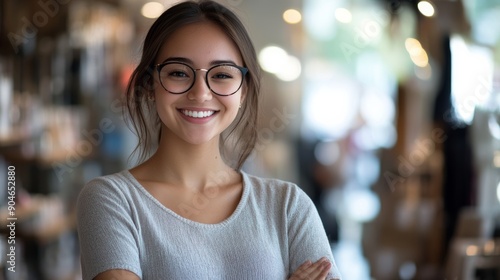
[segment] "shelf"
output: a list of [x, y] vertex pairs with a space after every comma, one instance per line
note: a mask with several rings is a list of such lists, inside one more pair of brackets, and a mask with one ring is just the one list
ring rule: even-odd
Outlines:
[[34, 133], [30, 133], [23, 129], [13, 129], [6, 134], [0, 134], [0, 147], [8, 147], [21, 145], [24, 142], [34, 139], [35, 135]]
[[[15, 215], [11, 217], [18, 218], [15, 220], [16, 226], [16, 237], [36, 239], [43, 242], [54, 239], [66, 232], [75, 228], [76, 220], [74, 213], [65, 213], [62, 205], [62, 201], [54, 197], [37, 196], [30, 199], [30, 202], [15, 206]], [[7, 222], [9, 217], [7, 207], [2, 207], [0, 210], [0, 219]], [[8, 233], [8, 228], [3, 226], [0, 230], [4, 234]]]

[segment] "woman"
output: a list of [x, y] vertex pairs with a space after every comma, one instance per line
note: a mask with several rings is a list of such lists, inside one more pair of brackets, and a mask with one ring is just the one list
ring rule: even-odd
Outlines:
[[239, 170], [256, 142], [256, 124], [260, 77], [254, 49], [247, 33], [242, 24], [233, 13], [221, 5], [211, 1], [181, 3], [165, 11], [152, 26], [145, 38], [141, 62], [133, 73], [127, 92], [127, 107], [134, 127], [139, 137], [138, 146], [143, 162], [130, 170], [94, 179], [85, 186], [78, 199], [78, 229], [80, 238], [83, 279], [326, 279], [340, 279], [328, 242], [318, 215], [311, 201], [297, 186], [287, 182], [255, 177]]

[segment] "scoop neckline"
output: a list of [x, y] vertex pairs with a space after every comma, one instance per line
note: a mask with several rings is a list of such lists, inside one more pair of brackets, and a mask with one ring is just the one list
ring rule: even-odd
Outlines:
[[174, 211], [164, 205], [157, 199], [148, 191], [144, 187], [130, 172], [128, 169], [122, 171], [122, 175], [128, 180], [140, 191], [157, 206], [168, 214], [181, 221], [192, 226], [213, 228], [214, 227], [220, 227], [225, 226], [229, 224], [234, 220], [235, 220], [245, 206], [249, 192], [248, 183], [248, 178], [246, 173], [241, 170], [236, 171], [242, 176], [242, 187], [243, 189], [241, 197], [236, 208], [229, 217], [220, 222], [211, 224], [207, 223], [198, 222], [184, 217], [178, 214]]

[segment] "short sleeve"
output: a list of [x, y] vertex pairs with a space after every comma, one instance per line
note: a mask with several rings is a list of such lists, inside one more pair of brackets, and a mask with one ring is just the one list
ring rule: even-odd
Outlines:
[[304, 262], [309, 260], [314, 262], [322, 257], [327, 257], [333, 265], [328, 275], [327, 279], [341, 279], [341, 277], [333, 257], [332, 250], [319, 215], [314, 205], [311, 200], [300, 188], [296, 187], [290, 199], [287, 211], [288, 221], [288, 238], [289, 246], [290, 272], [294, 271]]
[[81, 260], [83, 279], [88, 280], [92, 279], [100, 273], [112, 269], [123, 269], [128, 270], [142, 277], [142, 271], [141, 271], [138, 245], [139, 233], [132, 217], [132, 210], [124, 194], [116, 184], [111, 180], [107, 180], [103, 178], [99, 178], [91, 181], [84, 187], [79, 195], [77, 205], [77, 226], [79, 238], [81, 254]]

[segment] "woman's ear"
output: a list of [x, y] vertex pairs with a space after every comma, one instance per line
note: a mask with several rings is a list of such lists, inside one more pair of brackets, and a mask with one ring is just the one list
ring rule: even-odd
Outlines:
[[247, 95], [248, 89], [245, 83], [244, 83], [242, 87], [242, 91], [240, 99], [240, 109], [245, 100]]

